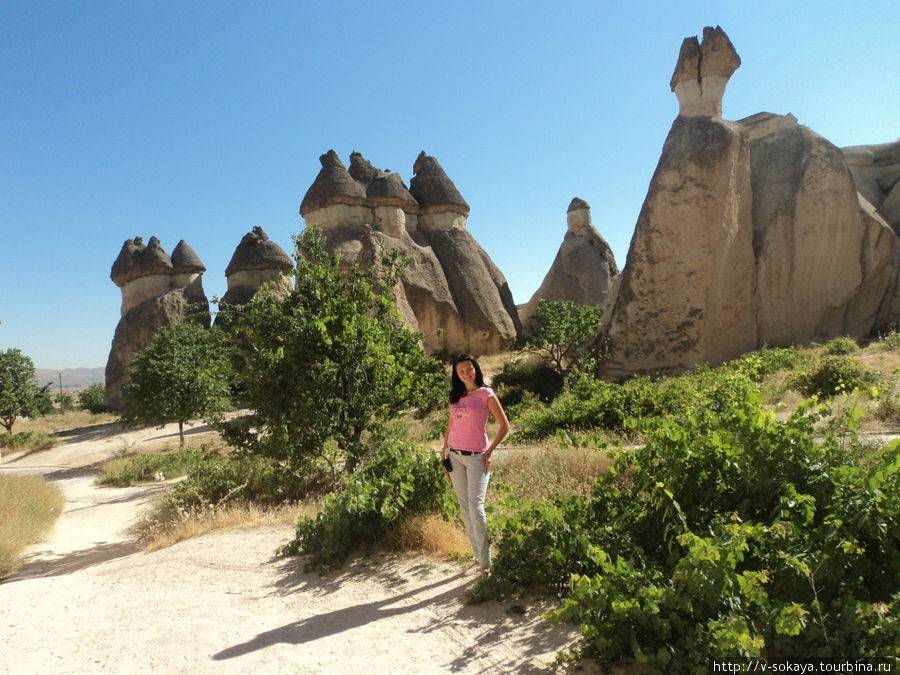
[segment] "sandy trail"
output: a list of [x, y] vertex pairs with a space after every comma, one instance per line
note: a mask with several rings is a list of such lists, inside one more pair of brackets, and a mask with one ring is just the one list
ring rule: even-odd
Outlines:
[[160, 673], [333, 672], [496, 673], [540, 673], [558, 650], [573, 645], [576, 635], [565, 627], [550, 627], [539, 615], [542, 605], [507, 603], [463, 604], [464, 595], [472, 580], [459, 564], [418, 557], [374, 553], [359, 558], [330, 575], [305, 574], [300, 559], [274, 557], [274, 549], [293, 538], [291, 526], [214, 532], [150, 554], [141, 552], [128, 532], [147, 503], [168, 486], [159, 484], [124, 489], [96, 487], [90, 466], [126, 447], [137, 450], [175, 438], [175, 427], [124, 432], [112, 426], [73, 434], [49, 452], [4, 457], [1, 472], [40, 472], [61, 486], [69, 502], [48, 541], [29, 550], [23, 570], [0, 584], [1, 672], [19, 673], [152, 672]]

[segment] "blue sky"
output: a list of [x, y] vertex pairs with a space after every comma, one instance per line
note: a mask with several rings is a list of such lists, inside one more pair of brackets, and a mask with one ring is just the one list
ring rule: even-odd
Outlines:
[[157, 236], [168, 253], [183, 237], [207, 266], [203, 285], [209, 297], [226, 292], [225, 268], [242, 235], [258, 224], [290, 254], [292, 235], [302, 230], [299, 203], [320, 168], [318, 156], [333, 147], [347, 165], [351, 151], [359, 151], [377, 167], [398, 171], [408, 184], [418, 151], [435, 155], [471, 206], [469, 229], [507, 278], [517, 304], [526, 302], [542, 281], [566, 232], [566, 207], [575, 195], [591, 204], [593, 221], [623, 266], [640, 207], [678, 103], [668, 86], [682, 39], [721, 24], [744, 62], [725, 91], [724, 118], [737, 119], [761, 111], [788, 114], [840, 146], [892, 142], [900, 136], [900, 4], [895, 1], [733, 2], [415, 1], [84, 1], [0, 0], [0, 349], [19, 348], [41, 368], [104, 367], [119, 316], [120, 291], [109, 279], [110, 268], [126, 238]]

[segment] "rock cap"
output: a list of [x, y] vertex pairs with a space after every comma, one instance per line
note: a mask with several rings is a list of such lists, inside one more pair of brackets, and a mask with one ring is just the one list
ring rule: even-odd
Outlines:
[[351, 205], [363, 205], [366, 200], [365, 188], [351, 176], [335, 151], [332, 149], [320, 156], [321, 169], [317, 175], [313, 183], [307, 191], [300, 205], [300, 214], [304, 216], [312, 211], [329, 206], [338, 204]]
[[411, 180], [409, 190], [413, 197], [419, 204], [422, 211], [428, 213], [455, 212], [467, 216], [470, 208], [452, 181], [447, 175], [435, 157], [427, 156], [423, 149], [412, 166], [415, 174]]
[[171, 259], [175, 273], [203, 273], [207, 269], [195, 251], [182, 238], [176, 246], [172, 254]]
[[294, 267], [291, 259], [280, 246], [271, 240], [261, 227], [257, 226], [245, 235], [237, 247], [225, 272], [226, 278], [239, 271], [260, 270], [270, 270], [274, 269], [288, 271]]
[[133, 280], [141, 277], [158, 274], [173, 274], [173, 265], [171, 259], [162, 248], [158, 237], [152, 236], [146, 246], [141, 237], [136, 237], [132, 240], [125, 241], [119, 254], [112, 266], [110, 277], [115, 284], [121, 287]]

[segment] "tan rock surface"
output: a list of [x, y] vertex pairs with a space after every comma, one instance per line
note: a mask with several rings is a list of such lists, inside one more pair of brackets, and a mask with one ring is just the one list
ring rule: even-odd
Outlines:
[[535, 314], [540, 300], [565, 300], [584, 305], [602, 306], [606, 300], [612, 280], [619, 272], [611, 248], [592, 223], [590, 207], [584, 200], [575, 197], [570, 204], [567, 213], [567, 231], [556, 257], [540, 286], [528, 302], [519, 312], [520, 323], [525, 327]]
[[759, 344], [782, 345], [798, 344], [845, 335], [865, 338], [873, 329], [892, 276], [894, 237], [889, 227], [870, 218], [863, 218], [857, 191], [840, 149], [806, 127], [800, 126], [771, 134], [752, 143], [751, 150], [753, 193], [754, 246], [757, 253]]
[[753, 289], [755, 276], [752, 240], [749, 143], [742, 126], [706, 116], [677, 117], [670, 131], [637, 223], [618, 290], [601, 333], [601, 341], [608, 340], [609, 358], [600, 366], [603, 376], [618, 378], [637, 373], [682, 371], [700, 363], [718, 363], [757, 347]]

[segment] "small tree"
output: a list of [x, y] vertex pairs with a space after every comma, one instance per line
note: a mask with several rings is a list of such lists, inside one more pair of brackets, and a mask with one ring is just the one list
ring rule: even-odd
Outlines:
[[108, 411], [105, 402], [105, 388], [103, 384], [95, 383], [89, 386], [78, 393], [78, 403], [81, 408], [93, 414], [98, 414]]
[[121, 421], [127, 425], [149, 424], [161, 426], [171, 422], [178, 422], [180, 446], [184, 448], [184, 422], [200, 417], [212, 417], [228, 408], [231, 378], [229, 351], [231, 347], [231, 340], [219, 329], [206, 329], [194, 323], [185, 322], [166, 325], [155, 335], [150, 345], [136, 355], [131, 365], [130, 381], [124, 388], [125, 410]]
[[595, 334], [600, 324], [602, 312], [601, 308], [588, 305], [582, 305], [566, 300], [549, 301], [540, 299], [535, 316], [535, 328], [527, 342], [529, 348], [539, 353], [563, 378], [567, 385], [567, 376], [577, 360], [577, 348]]
[[22, 353], [19, 349], [12, 348], [0, 353], [0, 424], [9, 434], [16, 419], [23, 416], [36, 417], [46, 414], [52, 407], [52, 402], [49, 383], [40, 388], [35, 381], [35, 369], [32, 359]]
[[326, 252], [324, 236], [311, 227], [295, 238], [295, 290], [282, 300], [268, 295], [244, 306], [236, 334], [239, 402], [255, 412], [222, 429], [228, 441], [250, 451], [282, 460], [299, 469], [323, 457], [330, 443], [336, 446], [348, 472], [353, 470], [366, 456], [362, 435], [403, 410], [429, 407], [437, 404], [445, 376], [439, 361], [425, 354], [420, 344], [421, 335], [402, 325], [391, 290], [401, 274], [396, 258], [386, 258], [379, 270], [341, 269], [340, 257]]

